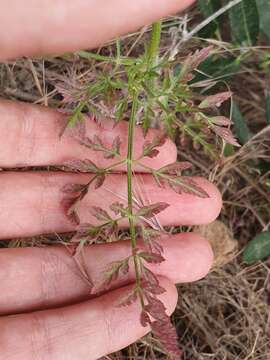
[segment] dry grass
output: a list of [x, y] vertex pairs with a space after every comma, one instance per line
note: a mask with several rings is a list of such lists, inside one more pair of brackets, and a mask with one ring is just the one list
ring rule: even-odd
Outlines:
[[[245, 360], [249, 359], [264, 360], [270, 359], [270, 344], [269, 311], [267, 287], [270, 273], [266, 264], [260, 264], [253, 267], [244, 269], [239, 262], [235, 260], [223, 268], [215, 269], [205, 279], [193, 284], [179, 287], [180, 297], [179, 303], [174, 316], [174, 320], [180, 335], [180, 341], [185, 350], [183, 359], [188, 360], [192, 359], [205, 360], [211, 359], [220, 360]], [[130, 359], [168, 359], [161, 351], [155, 340], [149, 335], [148, 337], [130, 347], [126, 351], [106, 358], [111, 360]]]
[[[183, 359], [188, 360], [270, 360], [270, 321], [269, 314], [270, 292], [269, 282], [270, 270], [270, 259], [253, 267], [244, 267], [239, 254], [227, 265], [215, 268], [206, 278], [194, 284], [179, 286], [180, 297], [174, 319], [180, 337], [180, 341], [185, 351]], [[263, 95], [270, 84], [265, 72], [259, 68], [259, 58], [256, 53], [245, 65], [246, 72], [236, 75], [231, 85], [254, 134], [248, 143], [232, 156], [216, 163], [199, 150], [194, 151], [191, 144], [185, 148], [179, 147], [180, 156], [191, 161], [196, 165], [198, 173], [216, 182], [223, 195], [224, 203], [221, 219], [228, 227], [237, 241], [240, 252], [244, 245], [258, 232], [269, 228], [270, 222], [269, 188], [266, 183], [269, 178], [269, 171], [263, 174], [257, 166], [258, 160], [270, 161], [270, 125], [266, 126], [264, 118], [264, 107]], [[95, 78], [96, 64], [87, 61], [70, 58], [52, 58], [45, 61], [26, 59], [0, 65], [0, 96], [16, 100], [22, 100], [53, 107], [61, 105], [60, 99], [56, 94], [54, 85], [59, 82], [66, 82], [69, 78], [83, 83]], [[150, 335], [119, 353], [103, 358], [113, 360], [168, 359], [156, 341]], [[139, 33], [125, 38], [125, 48], [129, 49], [136, 39], [136, 45], [133, 51], [140, 49], [144, 33]], [[27, 242], [14, 240], [8, 246], [20, 246], [50, 243], [58, 239], [31, 239]], [[174, 41], [180, 35], [166, 29], [167, 37]], [[226, 44], [217, 44], [218, 51], [226, 52]], [[163, 45], [166, 52], [171, 48], [166, 40]], [[111, 49], [109, 45], [105, 51], [110, 54]], [[194, 48], [194, 43], [189, 43], [188, 48]], [[222, 236], [217, 234], [216, 241]]]

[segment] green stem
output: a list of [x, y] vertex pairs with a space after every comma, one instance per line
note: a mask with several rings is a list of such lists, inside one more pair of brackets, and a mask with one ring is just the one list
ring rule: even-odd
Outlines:
[[181, 181], [181, 177], [180, 176], [176, 177], [160, 172], [157, 170], [152, 169], [152, 168], [145, 165], [139, 162], [136, 162], [137, 164], [146, 170], [154, 176], [159, 176], [159, 177], [169, 181], [177, 186], [179, 186], [179, 185], [186, 189], [187, 191], [191, 192], [196, 195], [200, 196], [201, 195], [201, 191], [199, 191], [191, 185], [189, 183]]
[[[158, 64], [159, 53], [160, 47], [161, 33], [162, 27], [162, 23], [163, 22], [159, 21], [152, 25], [152, 29], [151, 33], [150, 40], [146, 53], [147, 70], [149, 71], [150, 70]], [[153, 105], [153, 100], [152, 96], [148, 96], [148, 103], [145, 110], [146, 112], [146, 116], [143, 125], [144, 132], [146, 133], [151, 124], [150, 123], [150, 116], [149, 118], [150, 109], [152, 109]], [[146, 84], [149, 89], [155, 89], [155, 79], [150, 79]]]
[[[140, 259], [136, 253], [137, 247], [136, 231], [134, 218], [133, 207], [133, 200], [132, 181], [134, 161], [133, 157], [134, 130], [136, 122], [136, 116], [138, 109], [139, 105], [138, 90], [133, 86], [131, 90], [132, 100], [132, 107], [131, 114], [129, 122], [128, 135], [128, 142], [127, 165], [127, 184], [128, 210], [129, 212], [128, 217], [130, 230], [132, 253], [134, 263], [134, 267], [136, 276], [136, 284], [137, 288], [140, 298], [142, 308], [144, 308], [144, 300], [143, 295], [141, 291], [141, 264]], [[158, 58], [161, 33], [161, 22], [159, 21], [153, 25], [150, 42], [147, 51], [147, 71], [155, 66]]]
[[[133, 165], [133, 153], [134, 131], [136, 121], [136, 117], [138, 106], [138, 95], [136, 90], [133, 90], [132, 101], [132, 105], [131, 116], [129, 121], [128, 136], [128, 143], [127, 166], [127, 183], [128, 201], [128, 205], [129, 215], [128, 215], [130, 231], [132, 252], [136, 277], [136, 281], [137, 289], [140, 289], [141, 278], [140, 269], [140, 262], [138, 257], [136, 254], [137, 243], [136, 238], [136, 232], [134, 220], [133, 209], [133, 194], [132, 187]], [[144, 305], [142, 296], [140, 296], [142, 306]]]
[[82, 58], [89, 60], [94, 60], [99, 61], [120, 63], [124, 65], [131, 65], [133, 64], [135, 59], [132, 58], [118, 57], [105, 56], [98, 54], [86, 51], [79, 51], [75, 53], [75, 54]]
[[152, 27], [150, 42], [148, 47], [147, 54], [147, 60], [148, 68], [151, 68], [157, 64], [157, 62], [159, 51], [161, 35], [162, 21], [157, 21], [159, 22], [154, 23]]
[[111, 165], [105, 168], [104, 167], [104, 172], [107, 172], [115, 168], [116, 167], [117, 167], [126, 163], [127, 162], [125, 158], [124, 160], [122, 160]]
[[118, 68], [121, 63], [121, 45], [120, 38], [117, 38], [116, 41], [116, 69]]

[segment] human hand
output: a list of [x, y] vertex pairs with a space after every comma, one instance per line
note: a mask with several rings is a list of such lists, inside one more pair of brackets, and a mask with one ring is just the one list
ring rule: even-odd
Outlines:
[[[0, 249], [1, 274], [0, 279], [1, 288], [0, 307], [1, 320], [0, 327], [1, 359], [29, 359], [33, 357], [59, 359], [96, 359], [104, 355], [118, 350], [144, 335], [150, 329], [141, 327], [139, 320], [140, 306], [135, 303], [128, 307], [119, 308], [115, 306], [130, 288], [135, 275], [131, 273], [128, 278], [119, 278], [107, 292], [100, 296], [90, 298], [88, 285], [81, 276], [73, 259], [64, 247]], [[0, 174], [0, 237], [4, 239], [30, 236], [47, 233], [57, 233], [73, 231], [74, 227], [63, 214], [60, 204], [63, 196], [61, 189], [68, 182], [85, 182], [89, 175], [43, 172], [7, 172]], [[0, 101], [0, 140], [2, 147], [0, 157], [0, 166], [4, 168], [62, 164], [73, 158], [90, 158], [100, 162], [105, 161], [95, 153], [83, 149], [71, 138], [65, 137], [60, 141], [58, 136], [65, 117], [57, 111], [24, 104]], [[207, 273], [211, 265], [212, 253], [207, 241], [197, 235], [188, 233], [175, 235], [163, 240], [165, 262], [151, 267], [167, 291], [161, 298], [170, 313], [174, 308], [178, 297], [173, 283], [195, 281]], [[218, 215], [221, 205], [220, 195], [215, 187], [204, 179], [195, 179], [208, 194], [210, 198], [202, 199], [187, 194], [177, 195], [169, 189], [159, 189], [148, 174], [139, 175], [145, 192], [152, 202], [164, 201], [172, 205], [158, 216], [162, 225], [193, 225], [211, 222]], [[18, 28], [13, 31], [12, 39], [0, 55], [4, 58], [27, 54], [72, 50], [83, 46], [96, 45], [95, 41], [88, 43], [89, 29], [84, 30], [74, 25], [75, 38], [69, 42], [68, 31], [63, 31], [64, 36], [53, 43], [50, 35], [40, 31], [38, 39], [35, 32], [27, 35], [28, 41], [22, 44]], [[84, 250], [86, 267], [94, 283], [101, 281], [103, 272], [110, 263], [128, 255], [130, 250], [128, 242], [118, 242], [112, 244], [94, 245]], [[133, 28], [180, 7], [177, 1], [159, 7], [155, 1], [154, 15], [145, 19], [146, 9], [141, 9], [141, 16], [124, 19], [110, 22], [106, 28], [99, 29], [100, 24], [93, 21], [99, 17], [92, 13], [94, 32], [100, 36], [99, 42], [117, 34]], [[126, 179], [124, 174], [109, 175], [105, 187], [87, 195], [80, 208], [80, 217], [88, 218], [85, 209], [91, 205], [106, 207], [117, 199], [117, 195], [126, 193]], [[176, 148], [168, 140], [157, 158], [151, 160], [151, 166], [158, 167], [176, 161]], [[97, 132], [107, 139], [120, 133], [122, 140], [127, 132], [125, 123], [112, 130], [109, 124], [102, 132], [94, 123], [88, 123], [88, 131], [92, 136]], [[138, 128], [135, 140], [137, 151], [141, 150], [143, 139]], [[9, 7], [16, 3], [18, 15], [23, 13], [20, 2], [14, 0], [9, 3]], [[52, 16], [55, 22], [49, 29], [55, 31], [57, 18]], [[150, 6], [152, 2], [143, 1], [141, 6]], [[48, 6], [48, 10], [54, 8], [55, 2]], [[88, 20], [83, 12], [85, 27]], [[99, 5], [106, 2], [99, 2], [96, 8], [100, 12]], [[42, 42], [43, 49], [35, 46]], [[149, 137], [153, 137], [154, 131], [150, 131]], [[135, 11], [140, 9], [137, 1]], [[118, 2], [114, 1], [113, 11]], [[65, 22], [69, 28], [71, 22]], [[13, 22], [21, 27], [20, 22]], [[21, 29], [21, 34], [28, 32]], [[80, 6], [77, 1], [76, 10]]]
[[[127, 293], [134, 278], [133, 272], [128, 278], [119, 278], [106, 293], [90, 300], [89, 287], [82, 277], [73, 259], [65, 247], [50, 246], [39, 248], [23, 248], [1, 249], [0, 254], [1, 271], [0, 276], [1, 291], [0, 302], [0, 312], [2, 316], [0, 324], [1, 359], [30, 359], [35, 354], [37, 358], [68, 359], [96, 359], [103, 355], [113, 352], [135, 341], [149, 330], [141, 326], [139, 321], [140, 307], [136, 303], [126, 307], [116, 308], [117, 301]], [[68, 220], [62, 210], [60, 204], [63, 197], [62, 188], [67, 183], [86, 183], [90, 175], [50, 172], [22, 172], [4, 171], [0, 176], [0, 234], [1, 238], [16, 238], [48, 233], [60, 233], [74, 230], [74, 226]], [[57, 111], [20, 103], [15, 103], [1, 100], [0, 105], [0, 140], [2, 147], [0, 158], [0, 166], [5, 167], [32, 166], [64, 163], [73, 158], [91, 158], [100, 164], [105, 165], [105, 160], [92, 151], [83, 149], [72, 138], [64, 137], [60, 143], [58, 135], [64, 121], [64, 116]], [[172, 235], [162, 241], [166, 262], [150, 267], [161, 279], [161, 283], [167, 290], [162, 299], [170, 313], [174, 308], [178, 297], [173, 283], [194, 281], [204, 276], [211, 266], [212, 253], [208, 242], [194, 233]], [[144, 174], [137, 177], [143, 185], [143, 194], [152, 202], [166, 201], [171, 206], [158, 215], [162, 225], [195, 225], [211, 222], [219, 214], [221, 203], [220, 195], [214, 185], [203, 179], [197, 177], [196, 182], [209, 194], [209, 198], [200, 198], [187, 194], [177, 195], [170, 189], [160, 189], [155, 183], [150, 175]], [[128, 242], [121, 242], [85, 247], [84, 252], [86, 268], [94, 283], [100, 283], [107, 266], [112, 262], [124, 258], [129, 254], [130, 246]], [[124, 174], [110, 174], [103, 187], [87, 195], [79, 209], [81, 218], [90, 216], [86, 210], [91, 206], [100, 206], [105, 209], [120, 196], [126, 194], [126, 179]], [[105, 140], [118, 134], [124, 139], [127, 130], [125, 122], [113, 130], [106, 124], [106, 130], [102, 129], [95, 123], [88, 122], [88, 133], [92, 135], [99, 132]], [[173, 144], [168, 141], [161, 149], [159, 156], [151, 160], [152, 166], [159, 167], [176, 160], [176, 150]], [[135, 139], [136, 147], [135, 152], [140, 150], [144, 140], [140, 129], [137, 129]], [[149, 138], [155, 133], [151, 130]]]

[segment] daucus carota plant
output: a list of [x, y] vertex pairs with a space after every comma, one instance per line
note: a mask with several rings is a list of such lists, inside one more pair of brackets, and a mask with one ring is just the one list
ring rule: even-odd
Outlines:
[[[171, 187], [177, 194], [186, 193], [205, 198], [209, 195], [190, 178], [182, 176], [182, 172], [192, 166], [187, 162], [177, 162], [155, 169], [145, 165], [142, 160], [147, 157], [152, 158], [158, 155], [160, 146], [164, 144], [167, 136], [174, 138], [177, 129], [182, 134], [191, 136], [193, 140], [200, 143], [206, 151], [214, 154], [213, 149], [215, 145], [212, 134], [214, 133], [233, 145], [238, 145], [229, 128], [231, 121], [217, 112], [217, 107], [232, 96], [229, 91], [210, 96], [203, 96], [191, 92], [196, 83], [191, 86], [195, 71], [199, 65], [208, 55], [211, 49], [207, 48], [195, 52], [180, 63], [160, 55], [161, 22], [157, 22], [153, 26], [149, 43], [141, 57], [135, 58], [121, 56], [120, 44], [117, 40], [117, 57], [109, 57], [81, 51], [79, 56], [95, 59], [110, 65], [107, 73], [101, 69], [95, 82], [77, 86], [69, 89], [62, 85], [57, 86], [63, 97], [63, 101], [73, 105], [74, 109], [68, 118], [64, 136], [72, 136], [83, 146], [102, 153], [104, 158], [113, 160], [109, 166], [102, 168], [89, 159], [72, 161], [66, 164], [65, 170], [90, 173], [87, 184], [68, 184], [62, 189], [65, 194], [63, 208], [70, 220], [78, 224], [77, 232], [72, 241], [78, 244], [76, 254], [83, 250], [83, 245], [99, 241], [116, 241], [119, 236], [120, 223], [125, 219], [129, 226], [129, 232], [127, 236], [131, 246], [130, 256], [111, 264], [104, 277], [104, 287], [108, 286], [118, 278], [119, 274], [127, 274], [131, 266], [134, 268], [136, 280], [133, 290], [126, 298], [120, 301], [121, 306], [127, 306], [138, 299], [141, 304], [141, 322], [144, 327], [150, 325], [153, 332], [160, 340], [170, 355], [177, 359], [181, 354], [178, 345], [176, 332], [169, 319], [165, 307], [158, 297], [165, 291], [160, 285], [157, 276], [147, 267], [148, 263], [160, 263], [165, 260], [162, 255], [163, 250], [158, 239], [166, 233], [160, 226], [155, 216], [170, 206], [163, 202], [151, 204], [145, 203], [137, 197], [133, 187], [135, 168], [149, 172], [160, 187]], [[90, 188], [94, 190], [102, 186], [110, 173], [116, 171], [120, 165], [126, 165], [127, 173], [127, 190], [126, 199], [111, 204], [109, 210], [94, 206], [89, 210], [95, 219], [95, 223], [81, 223], [78, 214], [78, 207]], [[114, 119], [116, 126], [121, 121], [129, 120], [128, 131], [127, 154], [120, 154], [121, 138], [117, 137], [108, 145], [97, 136], [89, 137], [86, 133], [85, 121], [90, 117], [92, 121], [98, 121], [103, 115], [108, 115]], [[151, 126], [160, 127], [162, 134], [144, 143], [139, 156], [134, 156], [133, 146], [135, 125], [141, 125], [145, 135]], [[143, 249], [138, 246], [138, 238], [143, 240]], [[104, 114], [104, 107], [109, 111]], [[85, 111], [90, 115], [84, 116]]]

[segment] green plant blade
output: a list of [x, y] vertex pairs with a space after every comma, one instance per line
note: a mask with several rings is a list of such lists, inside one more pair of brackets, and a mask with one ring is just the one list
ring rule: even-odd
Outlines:
[[233, 155], [234, 154], [235, 154], [234, 146], [230, 144], [226, 143], [224, 149], [224, 157], [229, 157]]
[[267, 94], [266, 101], [266, 119], [269, 124], [270, 124], [270, 89], [269, 89]]
[[237, 136], [238, 139], [241, 144], [245, 144], [250, 138], [251, 137], [251, 133], [247, 125], [246, 121], [243, 116], [238, 106], [234, 101], [233, 103], [232, 116], [234, 124], [234, 132]]
[[211, 79], [216, 80], [220, 80], [229, 79], [239, 71], [241, 65], [242, 59], [242, 54], [235, 58], [231, 56], [222, 58], [215, 55], [210, 56], [204, 61], [200, 64], [194, 78], [190, 83], [193, 84], [202, 81]]
[[249, 242], [244, 251], [243, 256], [243, 261], [248, 264], [252, 264], [265, 258], [269, 256], [270, 256], [270, 231], [266, 231], [257, 235], [254, 239]]
[[270, 38], [270, 0], [256, 0], [257, 7], [260, 19], [260, 28], [263, 33], [269, 38]]
[[[204, 17], [207, 18], [217, 11], [221, 6], [221, 4], [220, 0], [199, 0], [198, 2], [199, 8]], [[215, 20], [211, 22], [199, 32], [199, 36], [204, 37], [209, 37], [211, 36], [215, 33], [219, 26], [218, 19]]]
[[234, 42], [240, 45], [245, 46], [251, 46], [255, 44], [259, 33], [259, 16], [257, 7], [256, 0], [242, 0], [239, 4], [231, 8], [229, 12], [230, 24], [232, 37]]

